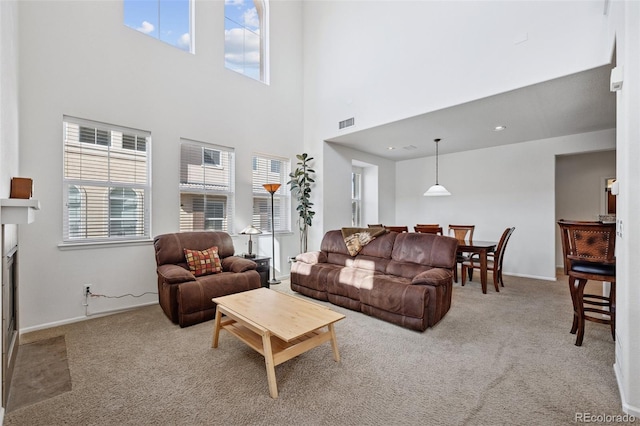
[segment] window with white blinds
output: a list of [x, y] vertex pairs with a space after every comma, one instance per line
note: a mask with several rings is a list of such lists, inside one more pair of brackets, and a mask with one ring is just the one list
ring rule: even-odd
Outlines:
[[264, 189], [263, 184], [268, 183], [281, 183], [280, 187], [274, 194], [274, 228], [276, 233], [281, 232], [291, 232], [291, 221], [290, 217], [291, 205], [291, 194], [287, 183], [289, 179], [290, 167], [290, 160], [285, 158], [270, 156], [262, 154], [254, 154], [252, 161], [253, 212], [252, 225], [260, 229], [265, 233], [271, 233], [271, 194]]
[[150, 238], [150, 214], [149, 210], [151, 189], [150, 171], [151, 167], [150, 154], [151, 136], [149, 132], [66, 116], [63, 119], [64, 168], [63, 187], [63, 239], [64, 243], [121, 240], [133, 240]]
[[233, 221], [234, 203], [234, 149], [185, 139], [181, 139], [180, 176], [180, 231], [217, 230], [234, 233]]

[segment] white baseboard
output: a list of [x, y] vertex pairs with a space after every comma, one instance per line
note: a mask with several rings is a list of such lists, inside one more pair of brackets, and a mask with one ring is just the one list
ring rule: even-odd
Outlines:
[[622, 375], [620, 371], [617, 362], [613, 366], [616, 379], [618, 386], [621, 399], [623, 412], [640, 419], [640, 407], [637, 407], [630, 404], [627, 401], [621, 381]]
[[504, 272], [503, 270], [503, 275], [506, 276], [511, 276], [524, 278], [528, 278], [547, 281], [557, 281], [557, 280], [556, 276], [550, 277], [541, 276], [525, 274], [513, 273]]
[[54, 322], [47, 323], [25, 328], [20, 328], [19, 333], [22, 334], [46, 329], [64, 325], [87, 320], [93, 318], [119, 313], [151, 305], [157, 305], [158, 301], [154, 301], [127, 307], [103, 311], [93, 312], [89, 315], [72, 318]]

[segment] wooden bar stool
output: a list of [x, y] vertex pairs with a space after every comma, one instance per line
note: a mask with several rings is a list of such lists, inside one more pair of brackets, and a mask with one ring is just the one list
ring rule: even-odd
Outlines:
[[[557, 223], [561, 228], [564, 263], [564, 271], [569, 277], [569, 284], [572, 300], [574, 313], [571, 334], [577, 334], [575, 345], [580, 347], [583, 341], [585, 324], [586, 320], [610, 325], [612, 337], [615, 341], [616, 281], [615, 252], [615, 223], [569, 221], [561, 220]], [[606, 282], [610, 283], [609, 295], [585, 294], [585, 286], [588, 280]]]

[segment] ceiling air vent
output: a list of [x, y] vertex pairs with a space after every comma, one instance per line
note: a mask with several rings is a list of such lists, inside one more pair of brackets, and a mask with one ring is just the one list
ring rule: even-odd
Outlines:
[[409, 146], [404, 146], [403, 149], [408, 150], [413, 150], [417, 149], [417, 147], [413, 145], [407, 145]]
[[343, 129], [349, 127], [354, 126], [355, 122], [353, 117], [339, 122], [339, 129]]

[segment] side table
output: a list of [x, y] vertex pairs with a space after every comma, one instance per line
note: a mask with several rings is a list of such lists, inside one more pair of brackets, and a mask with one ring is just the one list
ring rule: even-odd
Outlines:
[[270, 266], [270, 257], [263, 257], [257, 256], [252, 258], [245, 256], [244, 257], [253, 261], [258, 265], [256, 269], [260, 275], [261, 283], [262, 287], [270, 288], [269, 282]]

